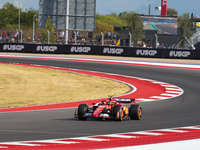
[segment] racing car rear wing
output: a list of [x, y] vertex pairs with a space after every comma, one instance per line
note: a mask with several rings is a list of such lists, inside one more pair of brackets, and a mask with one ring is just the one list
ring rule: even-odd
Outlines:
[[119, 98], [115, 98], [113, 99], [120, 103], [131, 103], [136, 100], [134, 99], [125, 99]]

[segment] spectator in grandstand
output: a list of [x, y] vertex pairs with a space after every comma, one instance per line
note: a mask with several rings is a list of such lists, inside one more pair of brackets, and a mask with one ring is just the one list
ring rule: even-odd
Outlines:
[[11, 43], [15, 43], [15, 41], [14, 37], [11, 37], [10, 40]]
[[7, 36], [10, 37], [11, 37], [11, 35], [10, 31], [7, 31]]
[[145, 42], [143, 42], [143, 47], [146, 48], [147, 47]]
[[7, 37], [6, 36], [6, 31], [4, 29], [3, 34], [3, 38]]
[[10, 42], [10, 37], [8, 36], [5, 37], [5, 42], [8, 43]]
[[30, 41], [32, 40], [30, 34], [27, 38], [28, 42], [32, 42]]
[[3, 41], [3, 35], [1, 33], [0, 38], [0, 42]]
[[77, 36], [77, 40], [80, 40], [80, 36], [79, 31], [75, 31]]
[[163, 42], [160, 47], [163, 48], [165, 48], [165, 46]]
[[17, 40], [18, 36], [17, 37], [17, 32], [15, 32], [14, 35], [15, 42]]
[[115, 39], [117, 39], [117, 34], [115, 33], [113, 33], [113, 39], [117, 40]]
[[64, 30], [60, 30], [59, 33], [59, 37], [60, 39], [64, 39]]
[[85, 43], [85, 39], [86, 38], [82, 37], [81, 42]]
[[16, 36], [17, 38], [19, 33], [18, 30], [15, 31]]
[[112, 35], [112, 32], [110, 30], [107, 34], [108, 39], [111, 39]]
[[107, 40], [108, 38], [108, 34], [105, 34], [104, 36], [104, 40]]

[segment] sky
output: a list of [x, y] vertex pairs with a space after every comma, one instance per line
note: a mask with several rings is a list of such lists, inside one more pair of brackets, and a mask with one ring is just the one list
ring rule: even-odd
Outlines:
[[[139, 14], [143, 14], [148, 15], [149, 11], [149, 5], [151, 5], [151, 15], [159, 15], [160, 13], [154, 9], [157, 7], [161, 5], [161, 0], [96, 0], [97, 3], [96, 8], [96, 12], [103, 15], [104, 14], [109, 14], [114, 13], [118, 14], [121, 12], [127, 11], [128, 12], [133, 11], [138, 13]], [[200, 1], [198, 0], [168, 0], [168, 8], [172, 8], [178, 11], [178, 15], [182, 15], [184, 13], [194, 13], [195, 16], [200, 16]], [[16, 6], [18, 6], [18, 2], [20, 1], [20, 5], [23, 9], [23, 10], [32, 8], [37, 10], [39, 7], [39, 0], [0, 0], [0, 9], [5, 3], [9, 2], [12, 3]]]

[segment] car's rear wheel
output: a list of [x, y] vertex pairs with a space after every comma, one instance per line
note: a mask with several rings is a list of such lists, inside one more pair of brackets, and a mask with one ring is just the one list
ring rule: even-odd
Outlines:
[[[114, 105], [113, 112], [113, 116], [117, 119], [115, 120], [122, 121], [123, 121], [124, 115], [123, 111], [123, 107], [120, 105], [116, 105], [115, 107]], [[118, 118], [118, 116], [119, 116], [119, 117]]]
[[86, 104], [80, 104], [78, 108], [78, 119], [81, 120], [86, 120], [87, 118], [88, 117], [83, 117], [88, 111], [88, 105]]
[[132, 104], [129, 110], [129, 113], [131, 120], [140, 120], [142, 116], [142, 110], [141, 105], [134, 104], [133, 106]]

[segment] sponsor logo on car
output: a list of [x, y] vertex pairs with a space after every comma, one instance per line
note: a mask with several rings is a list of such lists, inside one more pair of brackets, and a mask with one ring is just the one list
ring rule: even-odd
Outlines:
[[125, 51], [123, 49], [119, 48], [104, 48], [103, 51], [104, 54], [107, 54], [105, 53], [110, 54], [121, 54]]
[[91, 47], [71, 47], [70, 51], [73, 52], [80, 53], [84, 52], [82, 53], [89, 53], [87, 52], [91, 51]]
[[92, 113], [86, 113], [85, 116], [92, 116]]
[[24, 49], [24, 45], [12, 45], [6, 44], [3, 46], [3, 50], [7, 51], [5, 50], [13, 51], [17, 51], [15, 50], [19, 51], [22, 51]]
[[37, 48], [37, 51], [48, 52], [55, 52], [57, 50], [57, 46], [37, 46], [36, 50]]
[[100, 117], [109, 117], [109, 114], [100, 114]]
[[136, 54], [136, 55], [147, 56], [155, 56], [157, 54], [157, 50], [147, 50], [137, 49]]
[[169, 56], [172, 57], [187, 57], [191, 55], [192, 54], [188, 51], [170, 51]]

